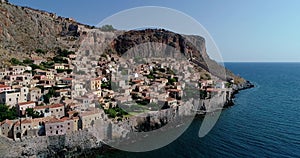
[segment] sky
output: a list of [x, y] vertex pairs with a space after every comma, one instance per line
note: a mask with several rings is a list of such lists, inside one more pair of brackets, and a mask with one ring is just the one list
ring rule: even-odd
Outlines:
[[[73, 0], [50, 0], [46, 1], [36, 0], [8, 0], [13, 4], [30, 7], [55, 13], [61, 16], [74, 18], [76, 21], [95, 26], [105, 19], [121, 11], [135, 7], [150, 6], [154, 6], [165, 7], [177, 10], [193, 18], [205, 28], [208, 32], [218, 48], [222, 57], [225, 62], [300, 62], [300, 1], [296, 0], [249, 0], [245, 1], [237, 0], [222, 0], [218, 1], [210, 0], [187, 0], [185, 1], [179, 0], [120, 0], [106, 1], [92, 0], [81, 2]], [[180, 19], [174, 18], [176, 21], [180, 22]]]

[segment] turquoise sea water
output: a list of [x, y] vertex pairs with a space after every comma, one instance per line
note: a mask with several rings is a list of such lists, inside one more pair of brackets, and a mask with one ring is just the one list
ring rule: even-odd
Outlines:
[[197, 136], [201, 122], [201, 118], [196, 118], [188, 130], [174, 142], [163, 148], [154, 151], [142, 153], [133, 153], [118, 151], [108, 153], [98, 157], [196, 157], [194, 158], [203, 157], [300, 157], [300, 63], [226, 63], [226, 67], [255, 84], [255, 88], [243, 91], [236, 95], [235, 102], [235, 106], [225, 109], [222, 113], [217, 123], [211, 132], [202, 139]]

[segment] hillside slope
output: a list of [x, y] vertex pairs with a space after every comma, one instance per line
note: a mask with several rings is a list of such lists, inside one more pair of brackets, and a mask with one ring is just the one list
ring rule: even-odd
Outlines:
[[[34, 55], [46, 57], [49, 56], [51, 57], [58, 48], [69, 49], [76, 51], [84, 52], [88, 49], [92, 49], [92, 47], [86, 48], [81, 45], [86, 45], [95, 46], [93, 51], [95, 52], [107, 49], [102, 47], [112, 46], [110, 48], [119, 53], [123, 53], [127, 50], [136, 45], [148, 42], [153, 42], [162, 43], [174, 47], [179, 50], [189, 58], [193, 57], [194, 62], [198, 64], [200, 68], [210, 72], [215, 75], [225, 80], [229, 78], [235, 78], [241, 82], [245, 82], [245, 80], [236, 76], [228, 70], [225, 69], [227, 76], [218, 70], [224, 70], [224, 68], [214, 61], [210, 59], [206, 51], [205, 38], [198, 36], [191, 36], [183, 35], [160, 29], [150, 29], [144, 30], [123, 32], [121, 31], [105, 32], [87, 25], [81, 24], [69, 18], [65, 18], [58, 16], [55, 14], [30, 8], [17, 6], [1, 1], [0, 4], [0, 51], [1, 65], [9, 64], [7, 61], [14, 57], [21, 60], [27, 57]], [[43, 50], [46, 54], [33, 53], [38, 49]]]

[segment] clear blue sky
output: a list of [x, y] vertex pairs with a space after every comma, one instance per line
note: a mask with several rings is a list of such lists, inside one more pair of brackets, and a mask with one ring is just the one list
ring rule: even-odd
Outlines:
[[79, 22], [92, 25], [96, 25], [105, 18], [125, 9], [142, 6], [159, 6], [166, 7], [178, 10], [187, 14], [194, 18], [206, 28], [216, 43], [225, 61], [235, 61], [242, 62], [247, 61], [260, 62], [264, 61], [273, 62], [300, 62], [300, 0], [249, 0], [245, 1], [237, 0], [223, 0], [219, 1], [209, 0], [188, 0], [186, 1], [178, 0], [119, 0], [107, 1], [93, 0], [82, 2], [71, 0], [50, 0], [46, 1], [36, 0], [10, 0], [11, 3], [21, 5], [56, 13], [65, 17], [73, 17]]

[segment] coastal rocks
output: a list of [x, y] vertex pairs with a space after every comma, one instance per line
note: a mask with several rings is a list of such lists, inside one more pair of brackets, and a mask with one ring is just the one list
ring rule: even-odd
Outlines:
[[[38, 137], [23, 139], [22, 142], [14, 142], [14, 147], [7, 151], [1, 153], [1, 157], [19, 157], [23, 158], [28, 157], [66, 157], [75, 157], [80, 155], [84, 152], [97, 148], [100, 148], [104, 145], [100, 141], [93, 137], [92, 133], [87, 130], [83, 130], [65, 135], [46, 137]], [[8, 138], [3, 138], [4, 140], [8, 140]]]
[[253, 88], [254, 87], [254, 83], [253, 85], [250, 81], [245, 81], [245, 82], [238, 84], [233, 85], [233, 89], [237, 92], [241, 90], [250, 89], [248, 88]]

